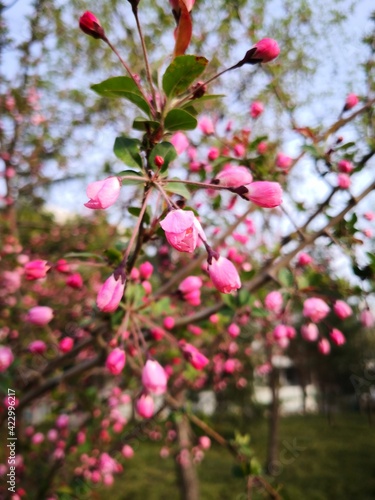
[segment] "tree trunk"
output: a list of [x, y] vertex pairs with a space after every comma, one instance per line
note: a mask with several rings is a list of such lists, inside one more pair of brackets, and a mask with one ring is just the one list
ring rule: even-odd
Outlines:
[[279, 431], [279, 372], [277, 368], [273, 366], [273, 368], [270, 374], [269, 380], [272, 397], [268, 425], [268, 434], [267, 457], [266, 469], [269, 474], [274, 475], [278, 475], [280, 465], [278, 459]]
[[[179, 481], [181, 496], [181, 500], [199, 500], [199, 483], [196, 468], [191, 455], [192, 439], [192, 432], [189, 420], [187, 416], [183, 414], [177, 415], [176, 422], [177, 437], [179, 448], [179, 452], [176, 459], [177, 474]], [[180, 393], [176, 398], [180, 403], [184, 400], [184, 393]]]

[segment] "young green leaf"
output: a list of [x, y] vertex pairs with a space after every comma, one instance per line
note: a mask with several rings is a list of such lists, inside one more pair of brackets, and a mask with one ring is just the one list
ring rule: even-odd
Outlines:
[[117, 158], [121, 160], [127, 165], [131, 167], [142, 167], [142, 161], [141, 157], [139, 153], [140, 142], [139, 140], [126, 137], [117, 137], [115, 141], [114, 148], [114, 152]]
[[164, 125], [166, 129], [170, 131], [187, 130], [194, 130], [197, 126], [197, 120], [189, 113], [181, 109], [173, 109], [166, 116]]
[[165, 190], [170, 193], [176, 194], [181, 196], [188, 200], [191, 196], [189, 191], [184, 184], [171, 181], [165, 185]]
[[175, 58], [171, 64], [168, 67], [163, 77], [163, 89], [168, 97], [173, 97], [179, 95], [187, 89], [205, 69], [208, 62], [206, 58], [200, 56], [188, 55], [183, 55]]

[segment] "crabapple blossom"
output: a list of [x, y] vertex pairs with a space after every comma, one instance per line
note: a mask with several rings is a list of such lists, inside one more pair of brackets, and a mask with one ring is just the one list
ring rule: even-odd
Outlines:
[[330, 353], [331, 347], [329, 342], [327, 339], [323, 338], [318, 343], [318, 348], [321, 354], [326, 355], [327, 355]]
[[108, 177], [108, 178], [91, 183], [88, 186], [86, 192], [90, 200], [84, 204], [87, 208], [94, 209], [105, 209], [113, 205], [117, 200], [120, 194], [121, 188], [122, 183], [120, 178], [116, 177]]
[[213, 257], [211, 264], [208, 265], [208, 272], [213, 284], [217, 290], [223, 293], [229, 293], [240, 288], [241, 284], [240, 278], [236, 269], [232, 262], [224, 257], [220, 256], [217, 259]]
[[314, 323], [308, 323], [307, 325], [303, 325], [301, 328], [301, 334], [303, 338], [307, 341], [312, 342], [317, 340], [319, 336], [319, 330], [316, 324]]
[[206, 116], [203, 116], [199, 121], [198, 126], [201, 131], [206, 135], [211, 135], [214, 133], [215, 129], [212, 119]]
[[255, 101], [251, 103], [250, 108], [250, 113], [251, 117], [255, 119], [259, 117], [264, 111], [264, 106], [262, 102], [258, 101]]
[[175, 319], [171, 316], [166, 316], [168, 317], [164, 318], [163, 323], [164, 328], [165, 328], [168, 330], [170, 330], [174, 328], [175, 324]]
[[369, 309], [364, 309], [360, 314], [360, 320], [363, 327], [370, 328], [374, 326], [375, 324], [375, 319], [372, 313]]
[[148, 280], [151, 276], [153, 272], [154, 268], [152, 264], [150, 262], [146, 261], [147, 262], [143, 262], [139, 267], [139, 271], [140, 275], [143, 280]]
[[261, 141], [257, 146], [257, 152], [262, 155], [266, 153], [268, 146], [266, 142], [265, 141]]
[[126, 361], [126, 356], [125, 351], [119, 348], [115, 348], [114, 350], [110, 352], [106, 360], [106, 367], [111, 374], [113, 375], [117, 375], [121, 373], [125, 365]]
[[330, 333], [330, 336], [332, 341], [335, 345], [339, 346], [343, 345], [346, 341], [345, 337], [341, 331], [335, 328], [334, 327]]
[[209, 437], [207, 436], [201, 436], [199, 439], [199, 445], [202, 449], [206, 450], [210, 448], [211, 446], [211, 441]]
[[143, 368], [142, 373], [142, 383], [145, 389], [154, 394], [158, 395], [166, 393], [167, 383], [167, 376], [164, 369], [157, 361], [153, 360], [147, 360], [147, 361]]
[[150, 418], [153, 416], [154, 412], [154, 404], [153, 400], [151, 396], [147, 394], [142, 394], [138, 400], [136, 404], [136, 408], [137, 412], [141, 417], [146, 418]]
[[5, 346], [0, 346], [0, 373], [6, 371], [8, 368], [12, 363], [14, 359], [14, 357], [12, 351], [9, 347]]
[[49, 323], [52, 319], [54, 314], [52, 309], [47, 306], [35, 306], [29, 310], [26, 316], [26, 321], [35, 325], [40, 326], [44, 326]]
[[257, 181], [245, 186], [247, 190], [242, 196], [257, 205], [264, 208], [274, 208], [278, 206], [282, 203], [282, 190], [281, 186], [278, 182], [262, 181]]
[[252, 175], [248, 168], [243, 166], [235, 166], [227, 165], [222, 171], [218, 173], [212, 183], [225, 187], [230, 188], [237, 188], [244, 185], [249, 184], [253, 181]]
[[313, 297], [305, 300], [303, 307], [303, 315], [308, 318], [315, 323], [319, 322], [326, 317], [330, 310], [328, 306], [322, 299]]
[[276, 326], [273, 331], [273, 336], [275, 340], [279, 340], [284, 338], [288, 338], [288, 331], [286, 325], [280, 324]]
[[275, 313], [276, 314], [280, 314], [282, 310], [283, 304], [283, 298], [281, 293], [277, 291], [273, 291], [269, 293], [268, 293], [265, 299], [264, 303], [267, 310]]
[[121, 452], [124, 457], [124, 458], [129, 459], [133, 457], [134, 455], [134, 451], [132, 447], [126, 444], [125, 444], [122, 449]]
[[348, 174], [351, 173], [354, 168], [353, 163], [347, 160], [340, 160], [337, 165], [337, 167], [339, 171], [340, 172]]
[[334, 305], [333, 308], [335, 314], [341, 319], [345, 319], [352, 315], [352, 310], [350, 306], [345, 302], [340, 300], [337, 300]]
[[192, 253], [196, 247], [200, 237], [204, 242], [206, 239], [204, 232], [199, 222], [192, 211], [186, 211], [179, 209], [169, 212], [167, 215], [160, 223], [161, 227], [165, 232], [166, 237], [171, 246], [172, 246], [179, 251], [183, 252]]
[[359, 101], [359, 99], [357, 95], [353, 93], [350, 93], [346, 98], [345, 102], [344, 111], [350, 110], [351, 109], [357, 105]]
[[87, 10], [79, 19], [79, 26], [82, 31], [88, 35], [93, 37], [93, 38], [105, 40], [105, 34], [103, 29], [99, 21], [94, 14]]
[[177, 132], [171, 137], [170, 141], [175, 148], [176, 150], [178, 155], [182, 154], [188, 147], [189, 146], [189, 142], [185, 134], [181, 132]]
[[74, 343], [74, 340], [70, 337], [63, 337], [59, 342], [59, 349], [62, 353], [66, 353], [71, 351], [73, 347]]
[[190, 344], [182, 340], [178, 343], [183, 353], [184, 357], [194, 368], [198, 370], [202, 370], [209, 362], [208, 358], [201, 353], [197, 348]]
[[27, 262], [24, 267], [25, 275], [26, 280], [35, 280], [46, 277], [47, 272], [51, 267], [46, 260], [37, 259], [32, 261]]
[[[262, 63], [266, 63], [271, 61], [278, 57], [280, 53], [280, 49], [278, 44], [276, 40], [269, 38], [264, 38], [259, 41], [255, 44], [253, 48], [248, 51], [243, 61], [246, 63], [255, 64], [259, 62]], [[253, 49], [256, 49], [254, 53]]]
[[351, 184], [351, 180], [348, 174], [343, 173], [339, 173], [337, 179], [337, 184], [340, 189], [347, 189], [349, 188]]
[[44, 341], [40, 340], [36, 340], [34, 341], [33, 341], [29, 344], [28, 349], [31, 353], [36, 354], [44, 354], [47, 349], [47, 347]]
[[101, 311], [106, 312], [112, 312], [116, 310], [123, 296], [124, 291], [125, 287], [125, 280], [124, 282], [120, 276], [117, 281], [113, 273], [104, 283], [100, 289], [98, 293], [96, 302], [97, 306]]
[[235, 323], [231, 323], [228, 327], [228, 334], [233, 338], [235, 338], [239, 336], [240, 334], [240, 327]]
[[293, 159], [290, 157], [281, 152], [277, 154], [276, 161], [276, 166], [286, 172], [288, 171], [291, 166], [293, 162]]
[[302, 267], [309, 265], [313, 260], [311, 256], [305, 253], [300, 253], [298, 257], [297, 264]]
[[66, 283], [69, 286], [74, 289], [81, 289], [83, 285], [83, 281], [82, 276], [78, 273], [74, 273], [67, 278]]

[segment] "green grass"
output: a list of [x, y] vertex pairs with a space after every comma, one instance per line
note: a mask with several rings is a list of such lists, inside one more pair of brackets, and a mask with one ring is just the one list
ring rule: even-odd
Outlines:
[[[282, 498], [286, 500], [375, 500], [375, 425], [370, 426], [366, 418], [354, 415], [337, 415], [330, 426], [326, 418], [318, 416], [296, 417], [285, 418], [281, 420], [279, 457], [277, 464], [280, 473], [274, 479], [270, 479], [271, 484], [280, 491]], [[126, 463], [122, 477], [117, 477], [114, 488], [97, 491], [97, 498], [107, 498], [113, 500], [142, 500], [179, 499], [173, 458], [163, 459], [159, 457], [160, 444], [149, 442], [142, 442], [139, 447], [134, 458]], [[245, 480], [231, 475], [234, 461], [229, 452], [214, 444], [198, 468], [200, 482], [201, 500], [245, 500]], [[246, 427], [252, 438], [252, 445], [260, 461], [264, 463], [267, 430], [265, 421], [249, 422]], [[232, 425], [227, 422], [218, 426], [223, 435], [232, 438]], [[293, 453], [287, 450], [294, 446]], [[265, 498], [257, 495], [253, 498]]]

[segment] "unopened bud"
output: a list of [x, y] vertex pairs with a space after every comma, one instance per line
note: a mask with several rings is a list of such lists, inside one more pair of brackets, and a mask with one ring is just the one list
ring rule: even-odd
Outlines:
[[88, 35], [93, 37], [93, 38], [105, 40], [105, 33], [99, 21], [94, 14], [87, 10], [79, 19], [79, 26], [82, 31]]
[[164, 165], [164, 158], [158, 155], [156, 157], [155, 155], [154, 161], [155, 165], [160, 168], [161, 167]]
[[192, 86], [192, 93], [193, 91], [192, 99], [197, 99], [201, 97], [206, 93], [207, 89], [207, 85], [202, 84], [202, 82], [198, 82]]

